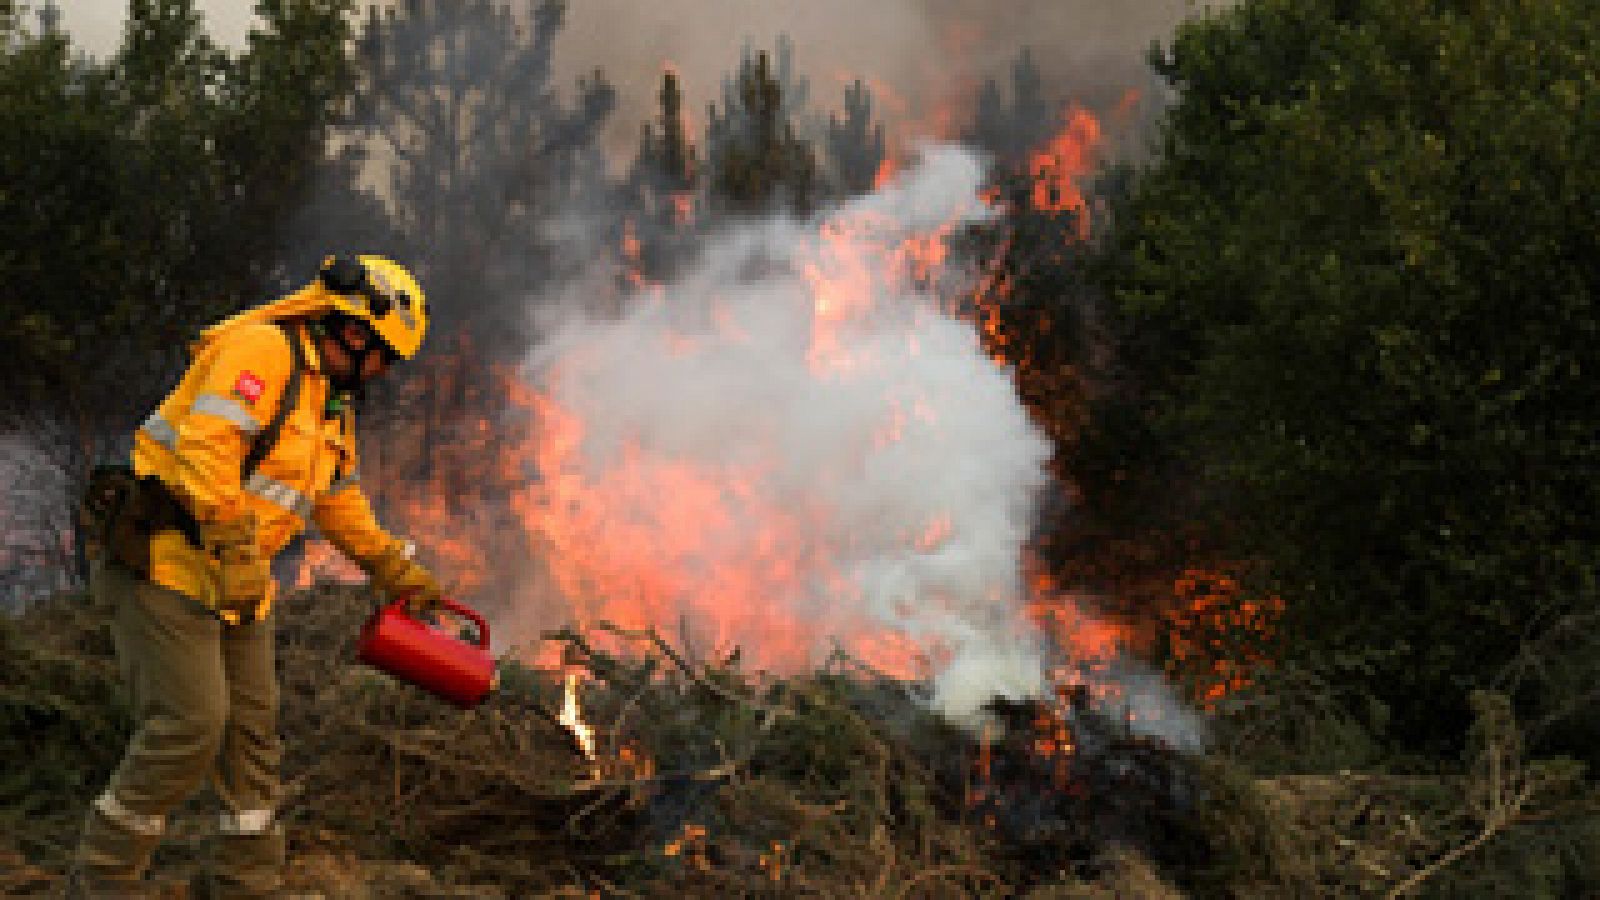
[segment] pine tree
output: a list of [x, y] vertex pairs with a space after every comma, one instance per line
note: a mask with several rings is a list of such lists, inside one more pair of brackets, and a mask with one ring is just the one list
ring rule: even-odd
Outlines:
[[489, 446], [485, 421], [505, 421], [507, 400], [495, 364], [520, 359], [532, 341], [527, 299], [590, 261], [553, 237], [548, 225], [560, 216], [607, 204], [611, 187], [597, 161], [600, 128], [615, 104], [615, 91], [598, 70], [579, 80], [572, 100], [566, 100], [553, 79], [555, 43], [564, 26], [566, 5], [560, 0], [405, 0], [381, 14], [370, 12], [359, 46], [363, 73], [354, 108], [366, 162], [380, 173], [398, 230], [393, 248], [370, 248], [406, 262], [427, 292], [432, 313], [428, 352], [399, 379], [387, 383], [365, 426], [379, 432], [383, 455], [369, 454], [362, 464], [378, 474], [378, 502], [404, 526], [422, 530], [434, 524], [425, 517], [406, 521], [408, 509], [434, 509], [479, 523], [485, 530], [470, 538], [486, 547], [515, 531], [495, 524], [521, 473], [505, 472]]
[[855, 194], [864, 193], [871, 190], [880, 167], [886, 156], [886, 147], [882, 123], [872, 122], [872, 93], [859, 79], [845, 91], [845, 114], [843, 119], [830, 114], [828, 129], [829, 158], [839, 186], [844, 192]]
[[663, 75], [662, 86], [658, 94], [660, 109], [654, 126], [649, 122], [642, 124], [640, 147], [629, 173], [629, 180], [636, 190], [648, 193], [653, 200], [692, 190], [698, 180], [696, 151], [687, 136], [682, 108], [682, 94], [676, 73], [668, 69]]
[[986, 79], [977, 96], [973, 125], [963, 136], [964, 141], [978, 146], [997, 156], [1009, 140], [1010, 115], [997, 80]]
[[779, 81], [767, 53], [761, 52], [754, 59], [745, 58], [721, 111], [714, 105], [709, 109], [706, 141], [711, 197], [721, 207], [738, 214], [759, 214], [784, 207], [803, 214], [815, 206], [820, 185], [817, 165], [810, 143], [798, 137]]
[[1013, 99], [1009, 145], [1003, 149], [1012, 154], [1025, 154], [1053, 133], [1059, 125], [1057, 111], [1045, 93], [1043, 77], [1034, 59], [1030, 48], [1024, 47], [1012, 67], [1012, 92]]
[[682, 108], [682, 93], [676, 72], [670, 69], [664, 72], [658, 98], [660, 106], [655, 125], [647, 122], [642, 126], [639, 151], [629, 172], [624, 193], [629, 212], [618, 240], [634, 240], [637, 258], [627, 262], [633, 268], [627, 276], [657, 283], [668, 278], [674, 266], [686, 253], [697, 227], [699, 166], [694, 145], [689, 140]]
[[1003, 164], [1016, 163], [1051, 135], [1059, 124], [1059, 119], [1045, 90], [1043, 78], [1030, 49], [1024, 48], [1011, 66], [1011, 103], [1007, 105], [999, 84], [993, 79], [987, 79], [979, 91], [972, 128], [963, 136], [992, 154]]
[[360, 45], [364, 74], [356, 107], [369, 161], [385, 171], [389, 198], [402, 232], [400, 252], [428, 286], [442, 325], [467, 324], [490, 353], [504, 343], [521, 345], [520, 299], [528, 288], [549, 277], [560, 261], [542, 237], [540, 224], [554, 211], [598, 185], [574, 183], [615, 101], [614, 90], [599, 72], [579, 82], [576, 102], [564, 104], [552, 82], [553, 45], [564, 24], [565, 4], [559, 0], [530, 0], [518, 9], [487, 0], [407, 0], [382, 15], [370, 11]]

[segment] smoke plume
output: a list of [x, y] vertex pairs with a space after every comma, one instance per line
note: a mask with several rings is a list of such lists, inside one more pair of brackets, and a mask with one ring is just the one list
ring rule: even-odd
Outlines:
[[[702, 126], [707, 103], [720, 100], [723, 79], [735, 67], [741, 43], [770, 50], [780, 34], [792, 38], [799, 67], [810, 77], [812, 98], [824, 111], [840, 108], [844, 87], [858, 77], [874, 88], [878, 112], [887, 120], [892, 139], [929, 132], [942, 121], [955, 121], [985, 78], [1004, 79], [1020, 48], [1032, 47], [1047, 84], [1098, 110], [1112, 107], [1127, 88], [1138, 88], [1154, 101], [1162, 90], [1143, 60], [1151, 41], [1165, 41], [1178, 21], [1197, 10], [1194, 0], [1019, 0], [994, 3], [987, 0], [710, 0], [652, 4], [637, 0], [584, 0], [568, 4], [568, 24], [554, 60], [557, 82], [568, 86], [600, 67], [619, 89], [619, 112], [609, 120], [605, 142], [615, 163], [624, 164], [637, 147], [638, 124], [653, 115], [662, 66], [672, 64], [682, 73], [689, 114]], [[65, 25], [83, 49], [103, 57], [114, 52], [127, 5], [121, 0], [76, 0], [65, 5]], [[253, 0], [197, 0], [209, 31], [223, 46], [239, 49], [256, 20]]]
[[626, 0], [583, 0], [570, 6], [568, 33], [558, 49], [556, 66], [568, 83], [598, 64], [619, 90], [619, 107], [606, 140], [614, 154], [630, 154], [637, 143], [637, 123], [654, 114], [661, 69], [669, 63], [680, 72], [690, 116], [702, 127], [707, 103], [721, 101], [722, 81], [735, 65], [740, 44], [771, 50], [782, 35], [792, 41], [797, 66], [809, 79], [811, 102], [824, 110], [840, 109], [845, 87], [859, 77], [873, 90], [876, 110], [887, 121], [891, 142], [921, 135], [954, 139], [984, 79], [995, 78], [1005, 86], [1020, 49], [1030, 46], [1055, 103], [1074, 99], [1094, 109], [1111, 109], [1129, 88], [1141, 90], [1149, 103], [1146, 114], [1160, 107], [1160, 84], [1144, 61], [1151, 42], [1168, 39], [1174, 26], [1197, 8], [1193, 0], [1012, 0], [1000, 4], [986, 0], [805, 0], [696, 0], [684, 3], [652, 4]]
[[[867, 659], [886, 635], [930, 664], [936, 705], [956, 719], [970, 716], [993, 695], [1028, 696], [1043, 686], [1042, 650], [1022, 611], [1019, 557], [1032, 525], [1036, 494], [1046, 482], [1047, 441], [1033, 425], [1006, 372], [985, 355], [973, 325], [940, 312], [934, 298], [889, 278], [847, 280], [871, 295], [831, 295], [818, 283], [849, 276], [855, 259], [824, 236], [870, 228], [874, 247], [988, 215], [978, 196], [984, 163], [965, 149], [940, 145], [898, 182], [811, 223], [781, 217], [743, 225], [707, 244], [697, 265], [673, 283], [636, 295], [618, 318], [572, 315], [534, 352], [529, 375], [553, 404], [583, 424], [575, 452], [539, 475], [524, 508], [559, 554], [587, 554], [587, 560], [554, 559], [568, 593], [595, 584], [617, 599], [652, 606], [655, 621], [688, 620], [721, 644], [736, 644], [755, 666], [778, 668], [821, 661], [834, 643]], [[718, 486], [682, 521], [664, 517], [683, 493], [704, 489], [706, 478]], [[807, 660], [773, 657], [800, 630]], [[535, 439], [551, 446], [567, 438], [547, 431]]]

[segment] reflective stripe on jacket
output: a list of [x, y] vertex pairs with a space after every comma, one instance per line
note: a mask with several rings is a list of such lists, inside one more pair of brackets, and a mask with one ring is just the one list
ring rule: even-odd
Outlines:
[[[274, 445], [249, 478], [241, 480], [242, 464], [253, 440], [272, 420], [289, 379], [294, 360], [286, 333], [271, 321], [241, 323], [202, 347], [178, 385], [135, 434], [133, 460], [137, 473], [159, 476], [200, 521], [226, 521], [247, 511], [255, 515], [257, 544], [264, 557], [272, 558], [312, 520], [333, 544], [357, 562], [375, 558], [398, 541], [379, 526], [359, 485], [356, 450], [347, 412], [332, 418], [325, 416], [330, 389], [313, 342], [298, 325], [293, 330], [303, 348], [306, 361], [294, 406], [284, 421]], [[176, 531], [155, 534], [151, 546], [151, 580], [218, 609], [218, 563]], [[257, 619], [266, 615], [274, 598], [270, 589], [258, 608]]]

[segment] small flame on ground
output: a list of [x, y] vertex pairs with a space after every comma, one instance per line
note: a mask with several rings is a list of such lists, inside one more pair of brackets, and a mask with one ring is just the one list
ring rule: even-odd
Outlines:
[[[574, 671], [566, 674], [563, 705], [558, 720], [576, 739], [586, 758], [593, 764], [596, 760], [594, 733], [592, 727], [583, 720], [578, 695], [578, 677]], [[598, 777], [597, 767], [594, 774]]]
[[690, 822], [684, 824], [681, 834], [664, 845], [662, 851], [663, 855], [669, 857], [680, 857], [699, 871], [709, 871], [710, 865], [708, 834], [707, 829], [702, 825]]

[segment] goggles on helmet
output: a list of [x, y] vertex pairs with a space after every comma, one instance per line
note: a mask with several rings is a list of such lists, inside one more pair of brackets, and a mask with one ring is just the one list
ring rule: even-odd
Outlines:
[[404, 291], [376, 283], [365, 266], [359, 261], [345, 256], [333, 256], [325, 263], [320, 273], [321, 281], [326, 288], [339, 294], [359, 296], [366, 300], [367, 308], [373, 318], [378, 319], [387, 315], [397, 307], [409, 310], [411, 301]]

